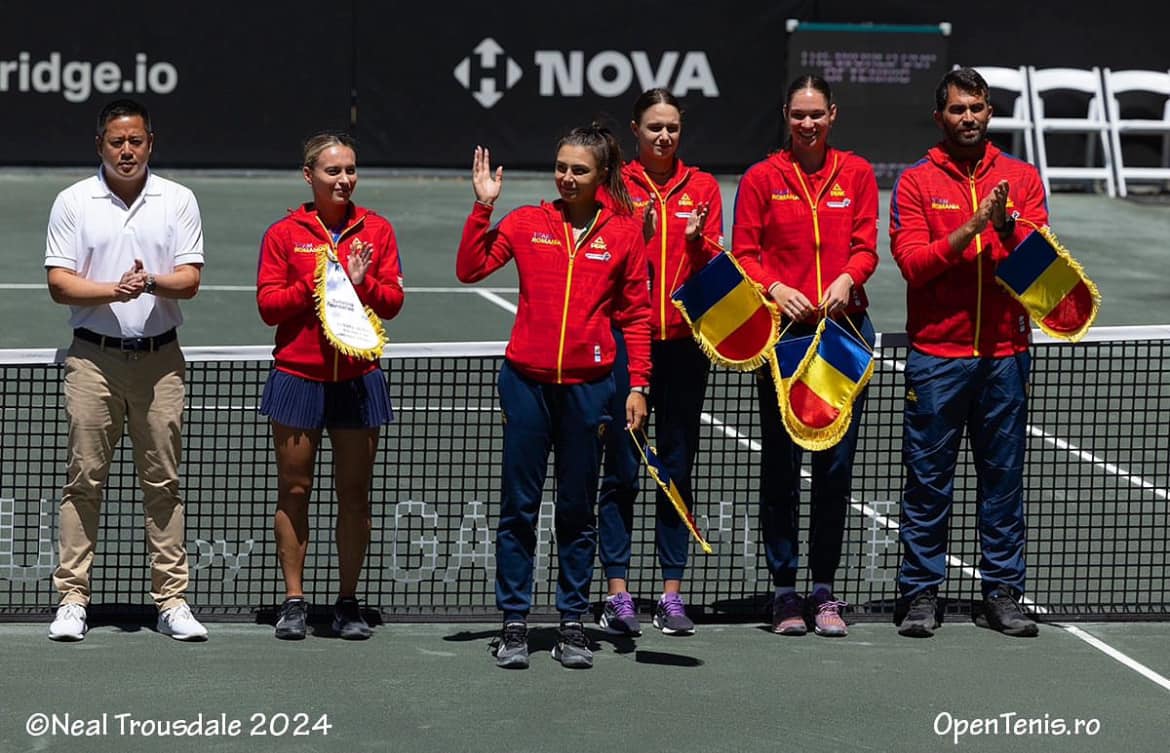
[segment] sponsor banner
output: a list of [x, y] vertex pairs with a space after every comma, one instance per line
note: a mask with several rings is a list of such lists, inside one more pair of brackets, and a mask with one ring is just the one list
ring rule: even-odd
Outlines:
[[0, 164], [97, 165], [94, 141], [97, 114], [107, 102], [123, 97], [138, 99], [150, 110], [156, 135], [153, 164], [165, 166], [244, 167], [298, 167], [302, 140], [320, 129], [348, 127], [352, 94], [352, 7], [350, 3], [321, 4], [289, 0], [276, 13], [264, 4], [209, 4], [117, 11], [99, 4], [70, 4], [67, 10], [51, 4], [21, 4], [0, 27], [0, 129]]
[[935, 26], [896, 26], [800, 23], [788, 38], [788, 79], [807, 72], [824, 78], [831, 86], [839, 113], [832, 132], [832, 143], [861, 155], [872, 163], [880, 186], [890, 188], [900, 171], [923, 155], [927, 148], [939, 140], [939, 133], [932, 117], [935, 87], [948, 69], [948, 38]]
[[718, 12], [710, 3], [681, 0], [666, 7], [610, 0], [592, 3], [584, 15], [537, 3], [482, 5], [423, 5], [412, 8], [412, 29], [443, 29], [442, 35], [402, 33], [401, 14], [391, 5], [358, 0], [355, 11], [358, 70], [357, 134], [363, 147], [362, 158], [383, 164], [469, 168], [476, 144], [490, 147], [493, 161], [511, 168], [551, 168], [556, 141], [566, 130], [602, 117], [617, 131], [627, 157], [635, 144], [628, 126], [634, 101], [646, 88], [666, 87], [679, 97], [685, 109], [682, 153], [686, 161], [708, 170], [741, 171], [777, 146], [778, 109], [783, 88], [784, 21], [800, 3], [745, 0], [732, 12]]

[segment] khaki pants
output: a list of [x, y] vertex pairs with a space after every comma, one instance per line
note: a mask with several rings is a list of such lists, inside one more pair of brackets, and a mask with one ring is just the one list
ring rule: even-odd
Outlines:
[[188, 581], [188, 564], [185, 546], [184, 508], [179, 495], [178, 469], [181, 446], [181, 422], [185, 391], [184, 383], [185, 361], [176, 340], [153, 352], [130, 353], [75, 339], [64, 362], [64, 393], [68, 424], [69, 459], [59, 516], [60, 563], [53, 579], [63, 603], [88, 604], [90, 597], [90, 574], [98, 529], [102, 492], [117, 445], [127, 424], [133, 447], [133, 455], [144, 500], [146, 532], [150, 555], [152, 597], [161, 611], [183, 603]]

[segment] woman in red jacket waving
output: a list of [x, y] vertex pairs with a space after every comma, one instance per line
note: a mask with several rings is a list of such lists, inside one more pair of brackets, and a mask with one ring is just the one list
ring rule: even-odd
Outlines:
[[602, 442], [610, 417], [615, 354], [614, 327], [624, 333], [629, 355], [630, 391], [623, 405], [627, 424], [640, 428], [648, 411], [644, 395], [650, 372], [646, 266], [640, 226], [629, 213], [629, 198], [621, 181], [621, 149], [609, 131], [596, 125], [573, 130], [558, 143], [554, 172], [559, 200], [518, 208], [489, 229], [492, 208], [502, 189], [503, 169], [491, 170], [488, 150], [476, 147], [472, 179], [476, 202], [466, 222], [457, 256], [456, 275], [465, 284], [481, 280], [514, 258], [517, 265], [520, 293], [516, 317], [498, 383], [504, 426], [502, 489], [496, 548], [496, 597], [505, 625], [494, 647], [497, 666], [515, 668], [528, 667], [527, 618], [530, 609], [537, 524], [550, 448], [555, 448], [557, 484], [555, 523], [559, 569], [556, 603], [562, 621], [553, 656], [567, 667], [591, 667], [593, 657], [580, 620], [587, 610], [597, 536], [594, 516]]
[[[866, 313], [867, 301], [862, 287], [876, 269], [877, 185], [871, 165], [861, 157], [829, 146], [828, 137], [837, 113], [828, 84], [816, 76], [800, 76], [788, 89], [784, 112], [790, 136], [787, 146], [747, 170], [737, 192], [733, 233], [733, 252], [746, 272], [765, 287], [782, 312], [786, 338], [812, 334], [821, 316], [846, 317], [872, 347], [875, 333]], [[809, 562], [813, 587], [808, 602], [796, 591], [801, 447], [792, 441], [783, 426], [771, 373], [762, 368], [758, 382], [762, 436], [761, 479], [761, 519], [767, 560], [775, 588], [772, 617], [773, 631], [786, 635], [804, 635], [810, 620], [819, 635], [841, 636], [847, 633], [832, 587], [841, 552], [845, 517], [851, 491], [852, 465], [865, 394], [856, 399], [846, 436], [833, 447], [812, 453]]]
[[[715, 177], [683, 162], [677, 155], [682, 126], [682, 110], [679, 101], [665, 88], [645, 91], [634, 104], [631, 127], [638, 144], [638, 156], [623, 167], [623, 177], [633, 204], [635, 217], [642, 221], [646, 256], [650, 268], [652, 372], [649, 399], [655, 418], [655, 440], [660, 458], [689, 508], [693, 506], [690, 474], [698, 444], [700, 421], [710, 364], [678, 310], [671, 304], [671, 293], [718, 253], [722, 230], [722, 198]], [[600, 620], [602, 627], [613, 634], [640, 635], [641, 629], [626, 580], [631, 556], [633, 509], [638, 490], [639, 456], [627, 433], [615, 425], [607, 434], [605, 469], [599, 499], [599, 552], [609, 591]], [[689, 533], [665, 494], [656, 489], [656, 545], [664, 589], [656, 604], [652, 625], [669, 635], [691, 635], [695, 626], [686, 613], [680, 590], [688, 555]], [[623, 377], [621, 368], [615, 370], [620, 395]]]
[[303, 572], [309, 537], [308, 507], [316, 455], [324, 430], [328, 430], [333, 450], [338, 511], [335, 535], [339, 557], [340, 595], [334, 606], [333, 631], [344, 639], [367, 639], [371, 632], [359, 609], [356, 590], [370, 535], [369, 489], [380, 426], [393, 420], [385, 377], [378, 364], [384, 342], [380, 320], [393, 318], [402, 307], [404, 295], [396, 241], [390, 222], [350, 201], [357, 182], [355, 145], [347, 135], [326, 133], [309, 138], [304, 147], [303, 174], [314, 198], [271, 226], [263, 237], [258, 268], [257, 301], [262, 320], [276, 327], [273, 369], [264, 390], [260, 412], [271, 419], [278, 475], [278, 500], [274, 526], [277, 548], [287, 592], [276, 626], [276, 638], [296, 640], [305, 637], [307, 608], [303, 587]]

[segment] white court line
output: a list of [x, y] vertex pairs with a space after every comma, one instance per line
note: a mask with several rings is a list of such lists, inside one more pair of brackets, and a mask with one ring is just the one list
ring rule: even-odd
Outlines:
[[[499, 406], [454, 406], [447, 404], [434, 406], [426, 405], [394, 406], [395, 412], [425, 412], [491, 413], [500, 412]], [[253, 412], [259, 410], [259, 404], [234, 405], [230, 404], [202, 403], [197, 403], [186, 406], [186, 410], [215, 411], [224, 411]]]
[[1096, 637], [1075, 626], [1058, 624], [1059, 627], [1110, 657], [1165, 689], [1170, 691], [1170, 680], [1162, 675], [1114, 648]]
[[491, 290], [482, 288], [476, 288], [472, 290], [490, 302], [512, 313], [517, 313], [517, 306], [509, 301], [501, 297]]
[[[1050, 623], [1109, 656], [1123, 665], [1149, 679], [1165, 689], [1170, 691], [1170, 680], [1159, 674], [1095, 637], [1075, 626], [1058, 623]], [[722, 433], [755, 452], [761, 451], [761, 444], [733, 427], [704, 412], [700, 417]], [[884, 527], [889, 530], [899, 530], [899, 523], [890, 518], [875, 511], [866, 504], [851, 497], [851, 506]], [[981, 580], [978, 570], [958, 557], [948, 554], [947, 558], [948, 564], [976, 580]], [[1050, 609], [1025, 597], [1021, 601], [1032, 608], [1033, 613], [1048, 614]], [[812, 475], [802, 468], [801, 477], [808, 478]]]

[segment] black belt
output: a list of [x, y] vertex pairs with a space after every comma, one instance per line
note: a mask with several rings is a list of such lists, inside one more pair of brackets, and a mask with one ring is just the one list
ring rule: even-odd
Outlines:
[[136, 337], [122, 338], [105, 336], [84, 328], [74, 329], [74, 336], [79, 339], [99, 345], [100, 347], [130, 352], [152, 352], [177, 339], [177, 330], [173, 328], [159, 335], [151, 337]]

